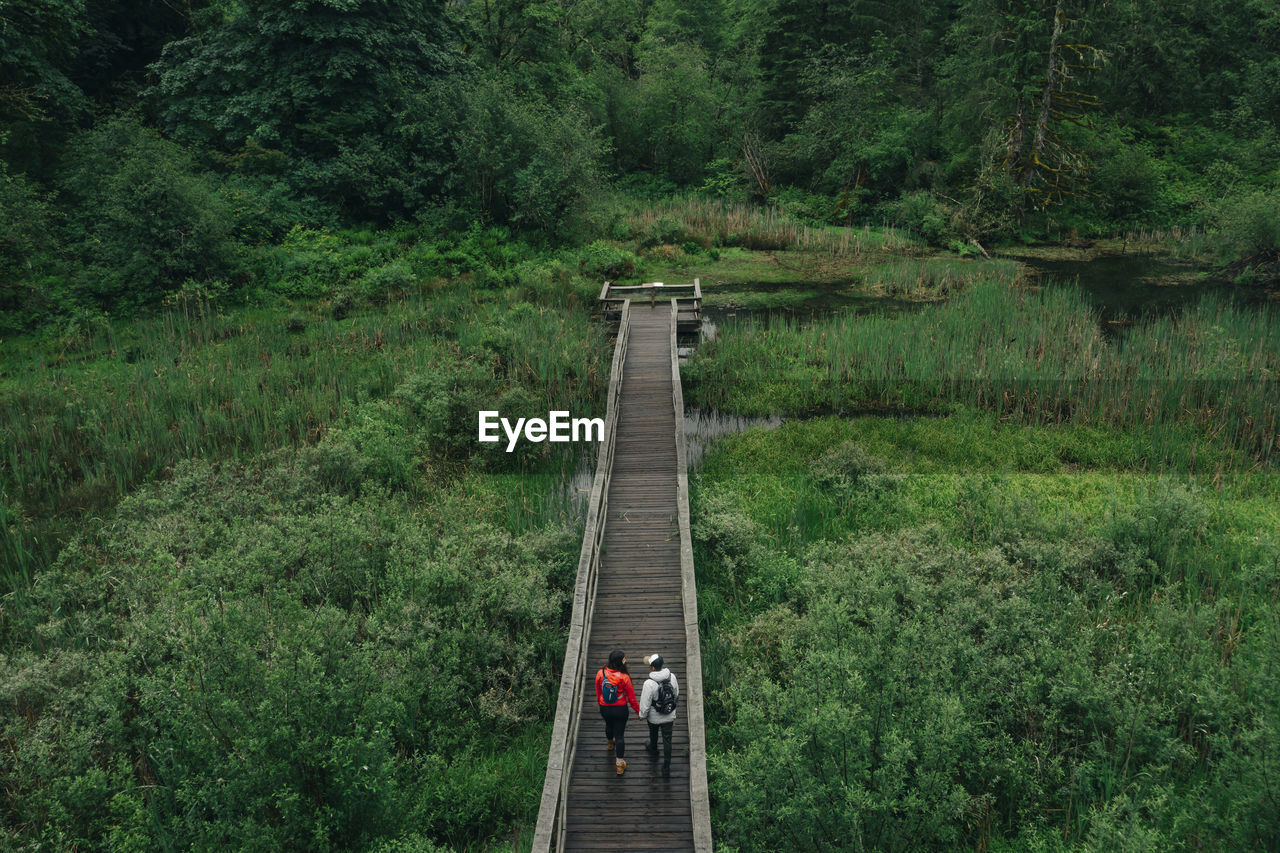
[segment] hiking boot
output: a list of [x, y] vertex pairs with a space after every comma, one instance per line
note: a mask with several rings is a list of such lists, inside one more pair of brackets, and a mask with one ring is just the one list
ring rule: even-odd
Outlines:
[[607, 750], [611, 751], [614, 750], [614, 739], [609, 737], [607, 744]]
[[623, 775], [624, 771], [626, 767], [626, 761], [622, 759], [616, 759], [616, 772], [619, 776]]

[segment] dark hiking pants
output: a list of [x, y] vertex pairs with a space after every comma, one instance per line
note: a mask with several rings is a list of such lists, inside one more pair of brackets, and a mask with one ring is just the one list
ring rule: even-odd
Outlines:
[[600, 705], [600, 712], [605, 721], [606, 737], [613, 740], [615, 745], [615, 757], [620, 758], [625, 758], [625, 750], [624, 733], [629, 709], [627, 704], [613, 706]]
[[663, 739], [663, 765], [665, 769], [670, 767], [672, 748], [672, 734], [674, 721], [658, 724], [649, 723], [649, 751], [656, 753], [658, 736], [660, 731]]

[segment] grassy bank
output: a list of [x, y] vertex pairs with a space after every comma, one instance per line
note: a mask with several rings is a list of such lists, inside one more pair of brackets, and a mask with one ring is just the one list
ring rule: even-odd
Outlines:
[[1215, 488], [1211, 477], [1176, 467], [1162, 476], [1141, 473], [1142, 437], [1071, 425], [1019, 425], [964, 408], [944, 417], [819, 419], [732, 436], [713, 449], [694, 478], [692, 493], [708, 704], [709, 760], [717, 842], [736, 849], [1019, 850], [1265, 849], [1280, 830], [1272, 781], [1280, 771], [1280, 623], [1276, 616], [1280, 590], [1280, 481], [1268, 471], [1238, 475]]

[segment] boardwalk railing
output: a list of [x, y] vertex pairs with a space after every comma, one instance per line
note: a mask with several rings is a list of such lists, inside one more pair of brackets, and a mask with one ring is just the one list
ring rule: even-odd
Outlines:
[[542, 797], [532, 848], [535, 853], [549, 852], [554, 837], [556, 850], [563, 850], [569, 785], [586, 682], [588, 641], [597, 585], [619, 411], [619, 402], [629, 329], [629, 305], [625, 299], [621, 306], [621, 317], [609, 381], [605, 433], [600, 445], [574, 592], [573, 608]]
[[678, 360], [677, 333], [680, 317], [680, 306], [672, 299], [670, 342], [677, 470], [677, 509], [680, 540], [681, 588], [686, 643], [686, 675], [687, 709], [690, 743], [690, 800], [694, 847], [696, 853], [710, 853], [712, 846], [706, 761], [703, 697], [696, 587], [692, 552], [684, 428], [684, 407]]
[[678, 308], [678, 323], [683, 327], [696, 329], [701, 323], [702, 292], [699, 279], [695, 278], [693, 284], [674, 284], [626, 286], [619, 286], [609, 282], [604, 283], [599, 298], [601, 309], [606, 318], [610, 318], [620, 310], [623, 303], [629, 299], [640, 303], [646, 300], [662, 302], [669, 300]]

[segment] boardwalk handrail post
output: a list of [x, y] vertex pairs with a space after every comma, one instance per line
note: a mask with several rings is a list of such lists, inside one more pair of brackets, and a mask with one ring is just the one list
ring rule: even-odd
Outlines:
[[[680, 377], [677, 345], [678, 301], [673, 298], [671, 302], [670, 343], [677, 468], [677, 509], [680, 540], [681, 585], [686, 644], [686, 703], [690, 743], [690, 802], [695, 853], [711, 853], [712, 846], [706, 761], [706, 747], [700, 647], [695, 576], [692, 552], [684, 428], [684, 406]], [[701, 291], [695, 278], [695, 296]]]
[[[627, 347], [630, 301], [624, 300], [610, 375], [604, 436], [600, 443], [574, 592], [573, 608], [541, 801], [532, 846], [533, 853], [549, 853], [554, 838], [557, 850], [564, 850], [565, 814], [570, 771], [572, 767], [586, 679], [587, 651], [607, 508], [607, 498], [618, 418], [623, 366]], [[609, 286], [606, 281], [603, 298]]]

